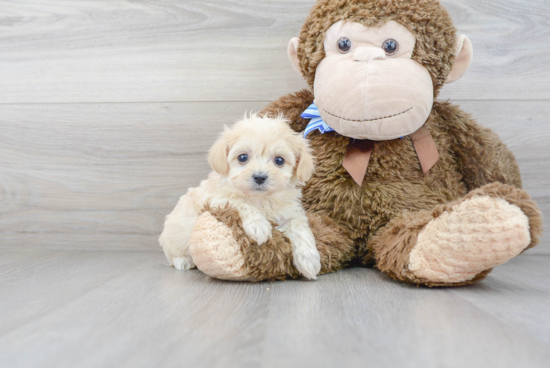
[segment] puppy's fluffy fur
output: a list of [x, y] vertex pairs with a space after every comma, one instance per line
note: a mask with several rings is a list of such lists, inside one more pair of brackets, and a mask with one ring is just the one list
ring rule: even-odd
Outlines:
[[[190, 188], [186, 194], [182, 196], [174, 210], [167, 217], [159, 240], [170, 265], [180, 270], [189, 269], [195, 267], [189, 251], [189, 240], [194, 223], [206, 202], [215, 207], [224, 206], [228, 203], [238, 210], [246, 233], [260, 245], [266, 242], [271, 236], [272, 227], [270, 220], [278, 224], [277, 229], [285, 233], [292, 243], [294, 265], [306, 278], [315, 279], [320, 270], [320, 257], [316, 247], [314, 237], [309, 227], [307, 218], [301, 204], [301, 191], [298, 185], [312, 177], [314, 164], [307, 141], [289, 127], [288, 122], [281, 117], [271, 118], [252, 115], [238, 122], [230, 128], [226, 127], [224, 132], [210, 150], [208, 160], [214, 171], [196, 188]], [[284, 160], [282, 166], [280, 158]]]

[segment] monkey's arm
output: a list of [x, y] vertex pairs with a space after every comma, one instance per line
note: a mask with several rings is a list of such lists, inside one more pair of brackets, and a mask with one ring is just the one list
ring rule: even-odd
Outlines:
[[469, 191], [479, 188], [489, 183], [498, 182], [520, 188], [522, 184], [519, 168], [514, 155], [492, 130], [482, 127], [469, 115], [450, 103], [436, 103], [433, 111], [438, 115], [440, 124], [450, 135], [450, 148], [456, 158], [459, 169], [463, 176], [463, 180]]
[[306, 89], [301, 90], [301, 91], [283, 96], [266, 106], [260, 113], [262, 115], [270, 115], [275, 116], [281, 112], [285, 118], [289, 119], [291, 128], [297, 132], [303, 131], [306, 127], [310, 120], [301, 119], [301, 114], [313, 103], [314, 97], [312, 93]]
[[[190, 252], [196, 265], [203, 273], [216, 278], [230, 280], [249, 281], [280, 280], [300, 277], [300, 273], [293, 264], [293, 256], [292, 245], [284, 233], [274, 228], [272, 232], [272, 237], [265, 244], [259, 245], [248, 236], [244, 230], [238, 211], [232, 207], [218, 208], [211, 208], [207, 206], [204, 213], [200, 215], [194, 227], [190, 242]], [[319, 274], [323, 274], [339, 270], [351, 262], [355, 252], [354, 242], [344, 228], [340, 226], [327, 217], [314, 214], [308, 214], [308, 220], [320, 256], [321, 270]]]

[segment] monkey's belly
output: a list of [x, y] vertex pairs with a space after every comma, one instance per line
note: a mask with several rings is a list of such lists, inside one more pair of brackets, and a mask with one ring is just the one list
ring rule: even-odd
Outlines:
[[[363, 184], [359, 186], [342, 165], [350, 139], [333, 133], [322, 134], [312, 133], [309, 139], [318, 163], [315, 174], [303, 189], [303, 203], [306, 210], [330, 217], [347, 228], [354, 239], [369, 237], [379, 228], [404, 211], [432, 210], [436, 205], [455, 200], [465, 195], [467, 191], [462, 181], [462, 176], [449, 150], [439, 149], [440, 159], [426, 174], [422, 170], [410, 137], [387, 141], [375, 142]], [[434, 136], [441, 136], [437, 125], [429, 121], [428, 126]]]
[[459, 198], [465, 194], [465, 189], [460, 184], [453, 190], [443, 187], [429, 187], [425, 182], [413, 181], [396, 181], [388, 182], [368, 181], [361, 186], [349, 191], [348, 185], [340, 185], [336, 183], [330, 188], [311, 185], [304, 189], [303, 198], [304, 207], [309, 211], [328, 216], [348, 228], [354, 238], [364, 237], [369, 231], [373, 231], [384, 225], [397, 215], [405, 210], [409, 211], [430, 210], [436, 206]]

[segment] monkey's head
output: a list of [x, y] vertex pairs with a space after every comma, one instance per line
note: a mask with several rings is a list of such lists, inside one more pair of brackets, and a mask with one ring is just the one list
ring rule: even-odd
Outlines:
[[299, 38], [293, 38], [288, 45], [288, 53], [295, 70], [304, 77], [314, 92], [315, 102], [324, 121], [341, 135], [358, 139], [385, 140], [394, 139], [413, 133], [425, 123], [430, 114], [434, 99], [443, 85], [457, 80], [468, 70], [472, 57], [472, 46], [467, 36], [456, 37], [456, 30], [446, 9], [436, 0], [319, 0], [312, 9], [303, 27]]

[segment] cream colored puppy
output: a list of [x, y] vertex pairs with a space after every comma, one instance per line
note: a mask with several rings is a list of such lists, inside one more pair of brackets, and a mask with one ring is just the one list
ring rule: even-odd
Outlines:
[[207, 202], [214, 207], [224, 206], [228, 203], [239, 212], [245, 232], [260, 245], [271, 239], [272, 221], [278, 224], [277, 229], [283, 232], [290, 240], [292, 245], [294, 264], [301, 274], [310, 279], [315, 279], [321, 268], [319, 254], [304, 210], [301, 204], [301, 191], [298, 186], [311, 177], [314, 170], [314, 164], [307, 141], [291, 129], [282, 117], [270, 118], [251, 115], [238, 122], [230, 128], [225, 127], [225, 131], [210, 149], [208, 160], [214, 171], [196, 188], [190, 188], [186, 194], [182, 196], [172, 213], [167, 216], [162, 234], [159, 239], [169, 263], [179, 270], [190, 269], [195, 266], [189, 252], [189, 242], [191, 233], [199, 212]]

